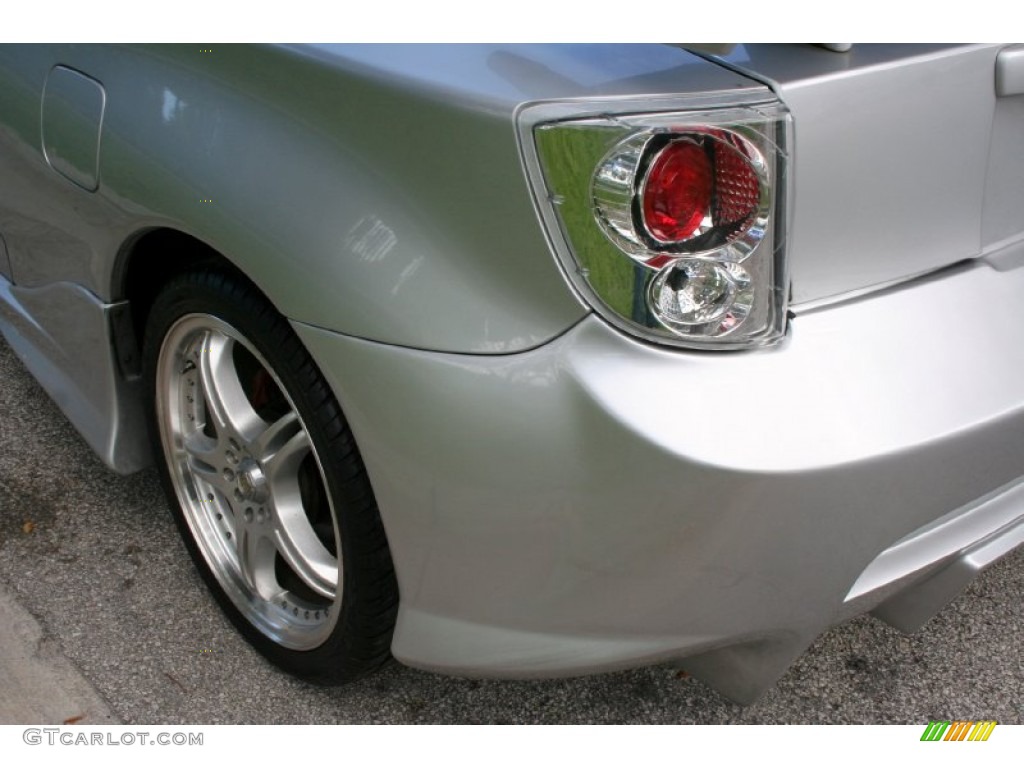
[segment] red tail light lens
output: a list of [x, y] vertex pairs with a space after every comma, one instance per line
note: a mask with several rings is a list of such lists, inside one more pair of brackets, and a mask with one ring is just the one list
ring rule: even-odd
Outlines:
[[613, 147], [596, 169], [592, 185], [595, 218], [610, 240], [631, 257], [653, 269], [661, 268], [665, 255], [698, 254], [739, 263], [761, 242], [770, 212], [770, 192], [764, 155], [746, 138], [733, 130], [701, 126], [633, 134]]
[[744, 232], [757, 214], [761, 201], [760, 180], [751, 162], [742, 152], [742, 147], [729, 142], [729, 134], [708, 132], [688, 134], [669, 143], [655, 152], [644, 177], [640, 195], [643, 231], [655, 244], [671, 246], [684, 243], [712, 230], [717, 230], [716, 242], [727, 241]]
[[655, 240], [664, 243], [678, 242], [688, 239], [695, 233], [711, 207], [713, 183], [713, 174], [711, 162], [704, 148], [685, 140], [679, 140], [668, 145], [656, 156], [648, 173], [642, 198], [643, 219], [646, 229]]
[[740, 232], [756, 214], [761, 201], [761, 191], [759, 178], [747, 157], [743, 156], [737, 148], [725, 143], [717, 143], [715, 147], [715, 197], [712, 219], [715, 226], [733, 226]]

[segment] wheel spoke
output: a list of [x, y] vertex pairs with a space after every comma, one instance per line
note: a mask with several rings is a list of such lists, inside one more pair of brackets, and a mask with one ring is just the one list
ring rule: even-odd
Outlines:
[[279, 591], [274, 573], [274, 548], [272, 543], [244, 525], [237, 525], [237, 555], [240, 573], [249, 588], [266, 599]]
[[191, 464], [197, 465], [216, 466], [220, 460], [221, 453], [216, 440], [207, 436], [199, 431], [194, 431], [185, 437], [181, 446], [189, 458]]
[[250, 450], [255, 459], [262, 462], [271, 463], [280, 450], [301, 433], [307, 450], [309, 445], [297, 416], [293, 411], [289, 412], [271, 424], [267, 425], [255, 438], [251, 443]]
[[188, 467], [196, 477], [222, 493], [230, 501], [235, 486], [223, 473], [217, 466], [223, 463], [221, 452], [212, 439], [197, 431], [186, 438], [183, 445]]
[[199, 353], [200, 377], [208, 414], [213, 420], [213, 425], [219, 436], [229, 435], [242, 437], [257, 432], [263, 423], [252, 407], [241, 385], [233, 358], [234, 340], [220, 333], [211, 331], [204, 334]]
[[[297, 492], [297, 478], [301, 462], [312, 449], [307, 433], [300, 428], [296, 420], [297, 430], [276, 450], [263, 463], [269, 485], [273, 488], [280, 489], [285, 493]], [[278, 425], [285, 419], [280, 419], [274, 426]], [[268, 432], [274, 429], [272, 425]]]
[[322, 544], [310, 524], [304, 509], [297, 498], [288, 503], [279, 505], [275, 512], [274, 537], [278, 551], [288, 565], [307, 586], [318, 594], [331, 599], [335, 597], [338, 584], [338, 561]]

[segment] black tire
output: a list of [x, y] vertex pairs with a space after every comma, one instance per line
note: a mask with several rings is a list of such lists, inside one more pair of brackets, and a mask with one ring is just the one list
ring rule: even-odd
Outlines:
[[273, 663], [299, 677], [325, 684], [343, 684], [374, 670], [388, 659], [399, 595], [391, 559], [372, 489], [352, 434], [333, 393], [288, 323], [251, 284], [235, 275], [211, 269], [182, 274], [165, 285], [150, 310], [144, 340], [144, 369], [151, 437], [161, 479], [189, 553], [224, 611], [249, 642]]

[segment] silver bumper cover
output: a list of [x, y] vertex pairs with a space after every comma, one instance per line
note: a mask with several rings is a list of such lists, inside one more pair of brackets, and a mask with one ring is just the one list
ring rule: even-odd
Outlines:
[[726, 355], [668, 351], [632, 341], [592, 316], [544, 347], [509, 356], [470, 356], [423, 352], [365, 342], [299, 324], [295, 327], [335, 387], [357, 436], [378, 498], [396, 563], [402, 602], [393, 648], [396, 657], [412, 666], [475, 675], [518, 676], [576, 674], [686, 657], [685, 667], [740, 702], [753, 700], [829, 625], [872, 607], [892, 623], [916, 627], [956, 593], [972, 573], [1021, 542], [1024, 492], [1015, 487], [1024, 473], [1024, 261], [1023, 249], [840, 305], [796, 315], [785, 343], [771, 350]]

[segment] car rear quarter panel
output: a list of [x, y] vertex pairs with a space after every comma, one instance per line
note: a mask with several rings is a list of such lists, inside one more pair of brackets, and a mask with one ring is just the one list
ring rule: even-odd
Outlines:
[[[8, 47], [0, 56], [12, 117], [6, 140], [27, 188], [50, 187], [64, 197], [19, 201], [9, 188], [2, 201], [16, 282], [27, 287], [70, 278], [106, 301], [122, 299], [127, 250], [119, 247], [147, 227], [171, 227], [195, 236], [233, 261], [292, 319], [364, 338], [418, 348], [473, 352], [511, 352], [536, 346], [564, 331], [585, 314], [550, 255], [524, 182], [515, 136], [514, 111], [521, 102], [551, 97], [609, 96], [706, 88], [750, 87], [750, 81], [678, 49], [644, 46], [618, 49], [464, 46], [447, 55], [433, 47], [324, 46], [306, 49], [195, 45], [145, 47], [79, 46]], [[102, 129], [99, 192], [90, 196], [47, 168], [38, 146], [39, 94], [48, 72], [56, 63], [86, 73], [104, 85], [107, 100]], [[26, 228], [62, 245], [42, 256], [28, 246]]]

